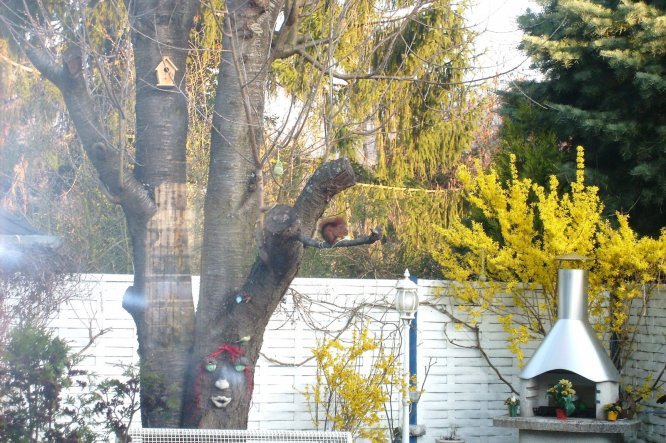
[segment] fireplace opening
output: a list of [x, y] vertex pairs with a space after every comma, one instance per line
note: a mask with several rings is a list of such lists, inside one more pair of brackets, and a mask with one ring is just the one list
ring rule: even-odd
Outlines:
[[604, 401], [600, 398], [596, 398], [600, 393], [596, 392], [603, 388], [596, 383], [582, 376], [566, 370], [556, 370], [543, 373], [531, 380], [527, 384], [530, 388], [524, 393], [525, 403], [527, 407], [528, 403], [533, 416], [554, 417], [556, 406], [552, 399], [547, 394], [547, 390], [563, 379], [571, 381], [576, 392], [575, 398], [576, 410], [570, 417], [587, 418], [596, 418], [597, 408], [598, 402]]

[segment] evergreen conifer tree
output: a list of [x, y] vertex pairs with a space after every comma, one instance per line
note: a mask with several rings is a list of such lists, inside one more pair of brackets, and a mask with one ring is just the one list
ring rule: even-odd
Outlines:
[[525, 35], [521, 46], [532, 59], [533, 66], [543, 73], [543, 79], [521, 82], [509, 94], [514, 97], [506, 102], [505, 113], [513, 114], [511, 107], [520, 102], [515, 96], [541, 104], [532, 108], [541, 129], [556, 131], [562, 149], [580, 144], [586, 147], [590, 166], [597, 174], [592, 174], [609, 210], [618, 210], [630, 214], [632, 225], [643, 233], [655, 233], [666, 224], [666, 81], [666, 0], [649, 1], [565, 0], [543, 2], [543, 11], [537, 13], [529, 11], [517, 20]]

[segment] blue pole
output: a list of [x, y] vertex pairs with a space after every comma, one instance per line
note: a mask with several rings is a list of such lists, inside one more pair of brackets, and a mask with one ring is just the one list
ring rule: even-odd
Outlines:
[[[410, 382], [410, 386], [418, 387], [416, 378], [417, 372], [417, 337], [418, 311], [410, 324], [409, 332], [410, 350], [409, 362]], [[417, 425], [417, 403], [412, 403], [410, 412], [409, 423], [411, 425]], [[416, 443], [417, 436], [410, 436], [410, 443]], [[418, 278], [414, 275], [409, 278], [418, 285]]]

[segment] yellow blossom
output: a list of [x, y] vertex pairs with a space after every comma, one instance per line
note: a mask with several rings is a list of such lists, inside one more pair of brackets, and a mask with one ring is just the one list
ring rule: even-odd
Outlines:
[[666, 228], [658, 238], [640, 237], [630, 228], [627, 215], [617, 214], [614, 222], [603, 216], [604, 206], [599, 198], [597, 187], [585, 185], [585, 169], [584, 149], [579, 146], [577, 150], [575, 179], [568, 192], [562, 193], [557, 179], [553, 176], [546, 187], [534, 183], [529, 179], [520, 179], [512, 157], [510, 182], [502, 185], [495, 170], [484, 172], [478, 163], [473, 171], [463, 167], [457, 175], [463, 185], [466, 200], [483, 213], [484, 221], [453, 220], [447, 228], [435, 226], [433, 230], [440, 240], [433, 254], [447, 278], [460, 282], [451, 286], [450, 293], [461, 303], [473, 324], [487, 311], [495, 313], [508, 336], [508, 347], [522, 364], [522, 346], [531, 339], [545, 334], [557, 317], [557, 300], [556, 283], [558, 263], [556, 256], [575, 252], [588, 257], [589, 261], [577, 264], [590, 271], [588, 296], [591, 323], [602, 336], [614, 333], [620, 346], [619, 359], [626, 359], [631, 349], [634, 326], [630, 324], [632, 307], [649, 300], [660, 277], [666, 270]]
[[359, 332], [354, 332], [350, 344], [344, 344], [338, 339], [325, 341], [318, 346], [313, 351], [317, 365], [315, 384], [306, 386], [305, 395], [315, 427], [350, 432], [356, 437], [367, 439], [374, 443], [386, 442], [386, 431], [380, 427], [381, 418], [389, 398], [390, 388], [406, 389], [402, 384], [395, 356], [387, 352], [382, 344], [382, 340], [373, 338], [366, 328]]

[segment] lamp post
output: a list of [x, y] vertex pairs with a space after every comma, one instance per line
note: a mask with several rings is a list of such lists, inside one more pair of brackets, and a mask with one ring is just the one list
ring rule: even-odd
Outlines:
[[409, 279], [409, 272], [406, 268], [404, 278], [397, 282], [396, 289], [395, 308], [399, 312], [403, 327], [402, 332], [404, 384], [405, 388], [403, 393], [402, 404], [402, 443], [409, 443], [410, 432], [409, 431], [409, 403], [410, 405], [409, 392], [410, 375], [409, 372], [409, 331], [410, 323], [418, 309], [419, 302], [417, 292], [418, 286]]

